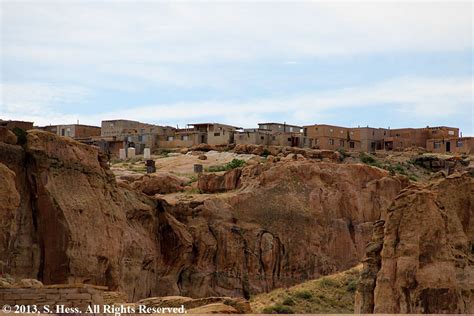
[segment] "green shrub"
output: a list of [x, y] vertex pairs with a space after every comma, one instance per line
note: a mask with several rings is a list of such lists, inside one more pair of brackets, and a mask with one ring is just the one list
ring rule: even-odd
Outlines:
[[283, 305], [291, 306], [295, 305], [296, 302], [295, 301], [291, 296], [289, 296], [285, 298], [282, 302]]
[[358, 282], [357, 279], [354, 279], [352, 280], [348, 283], [346, 288], [348, 292], [354, 293], [356, 291]]
[[271, 155], [270, 151], [268, 149], [264, 149], [264, 150], [261, 156], [265, 157], [265, 158], [269, 156], [270, 155]]
[[14, 127], [12, 130], [12, 131], [17, 137], [17, 143], [18, 145], [22, 145], [26, 144], [27, 140], [27, 132], [23, 129], [18, 127]]
[[299, 291], [301, 292], [297, 292], [296, 291], [295, 296], [301, 299], [310, 300], [313, 296], [313, 294], [309, 291]]
[[415, 181], [415, 182], [419, 180], [417, 176], [415, 175], [410, 175], [409, 178], [410, 180]]
[[377, 162], [375, 158], [370, 155], [363, 152], [360, 153], [360, 158], [361, 162], [371, 165]]
[[337, 286], [337, 282], [329, 278], [324, 278], [320, 280], [320, 284], [324, 287], [333, 287]]
[[206, 170], [209, 172], [216, 172], [232, 170], [233, 169], [244, 166], [246, 164], [245, 160], [235, 159], [232, 160], [232, 161], [224, 165], [216, 166], [211, 166]]
[[283, 305], [277, 304], [272, 306], [264, 308], [263, 311], [264, 314], [294, 314], [294, 312], [291, 307]]
[[344, 148], [340, 148], [336, 150], [340, 153], [341, 157], [340, 158], [341, 162], [345, 160], [344, 159], [348, 157], [349, 156], [345, 150]]

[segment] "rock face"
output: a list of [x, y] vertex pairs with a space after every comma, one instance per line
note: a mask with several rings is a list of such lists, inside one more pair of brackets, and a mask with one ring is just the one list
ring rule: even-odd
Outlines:
[[242, 169], [241, 187], [236, 193], [220, 196], [187, 206], [163, 204], [164, 209], [187, 227], [193, 241], [189, 248], [188, 260], [183, 261], [177, 285], [183, 295], [194, 297], [219, 295], [248, 297], [252, 294], [267, 291], [277, 287], [290, 285], [356, 265], [363, 256], [366, 242], [370, 239], [372, 223], [384, 215], [393, 199], [406, 184], [404, 179], [391, 177], [385, 171], [363, 165], [346, 165], [327, 163], [289, 161], [272, 164], [250, 166]]
[[386, 221], [383, 242], [383, 248], [380, 254], [381, 266], [376, 276], [373, 293], [361, 292], [357, 306], [373, 306], [373, 311], [361, 308], [361, 312], [388, 313], [439, 313], [466, 314], [474, 312], [474, 213], [474, 180], [468, 173], [456, 174], [432, 184], [424, 186], [410, 186], [399, 195], [390, 209]]
[[118, 184], [97, 149], [45, 132], [29, 130], [24, 147], [0, 143], [0, 176], [7, 184], [8, 191], [1, 189], [0, 222], [8, 227], [2, 235], [1, 246], [8, 250], [0, 252], [7, 273], [20, 278], [38, 279], [45, 284], [60, 283], [88, 283], [107, 286], [113, 291], [124, 291], [132, 302], [145, 297], [179, 295], [192, 297], [237, 296], [244, 297], [278, 287], [290, 285], [353, 266], [364, 256], [365, 246], [371, 235], [373, 222], [381, 218], [386, 219], [386, 211], [401, 189], [407, 185], [407, 179], [388, 176], [386, 171], [362, 165], [346, 165], [330, 163], [318, 163], [308, 160], [249, 165], [240, 170], [238, 190], [191, 201], [171, 204], [164, 199], [155, 200]]
[[152, 232], [155, 206], [155, 202], [132, 192], [124, 191], [117, 187], [114, 177], [100, 157], [97, 149], [44, 132], [34, 131], [28, 134], [25, 148], [0, 143], [0, 162], [8, 166], [11, 171], [0, 169], [1, 174], [11, 178], [12, 170], [15, 174], [16, 189], [22, 198], [18, 207], [13, 202], [7, 213], [3, 210], [1, 221], [5, 221], [5, 215], [14, 214], [14, 219], [10, 227], [18, 227], [7, 236], [8, 251], [1, 251], [7, 263], [5, 272], [24, 278], [37, 278], [46, 284], [57, 283], [87, 283], [107, 285], [112, 289], [124, 288], [131, 297], [142, 297], [148, 295], [152, 286], [148, 282], [154, 268], [155, 238]]

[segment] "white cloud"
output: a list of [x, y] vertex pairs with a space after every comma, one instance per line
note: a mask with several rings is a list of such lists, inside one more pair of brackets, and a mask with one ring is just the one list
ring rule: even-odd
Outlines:
[[[28, 104], [31, 111], [25, 112], [22, 108], [8, 103], [3, 103], [7, 110], [3, 115], [9, 118], [33, 120], [40, 125], [68, 122], [72, 123], [79, 119], [82, 123], [99, 124], [101, 120], [123, 118], [156, 123], [182, 126], [188, 123], [205, 120], [212, 120], [246, 127], [250, 127], [275, 115], [286, 118], [287, 123], [304, 124], [323, 123], [322, 119], [331, 117], [334, 112], [344, 111], [347, 115], [353, 111], [362, 111], [376, 107], [389, 107], [402, 117], [419, 117], [426, 121], [458, 116], [472, 115], [472, 97], [473, 85], [472, 78], [457, 78], [437, 80], [428, 78], [400, 78], [376, 84], [322, 92], [277, 98], [265, 98], [242, 101], [223, 101], [187, 102], [168, 104], [142, 105], [133, 104], [129, 109], [83, 115], [62, 113], [59, 108], [45, 113], [39, 110], [46, 100], [66, 100], [65, 90], [76, 93], [76, 89], [59, 89], [47, 87], [43, 96], [39, 93], [33, 94], [25, 103], [12, 99], [15, 104]], [[10, 91], [21, 91], [24, 87], [17, 89], [10, 87]], [[51, 96], [51, 91], [59, 92], [57, 96]], [[8, 102], [8, 96], [3, 102]]]
[[226, 3], [78, 2], [58, 2], [48, 3], [40, 2], [2, 3], [3, 17], [3, 57], [13, 57], [56, 64], [108, 64], [119, 65], [125, 63], [177, 63], [210, 62], [217, 60], [245, 60], [279, 56], [286, 58], [368, 54], [381, 52], [414, 51], [456, 51], [472, 47], [472, 4], [459, 2], [453, 3], [345, 3], [339, 2], [271, 3]]
[[12, 83], [0, 83], [0, 114], [5, 113], [28, 113], [31, 115], [43, 114], [54, 109], [56, 110], [65, 104], [75, 102], [82, 100], [91, 93], [86, 89], [78, 86], [56, 86], [51, 84], [29, 83], [22, 83], [18, 84]]

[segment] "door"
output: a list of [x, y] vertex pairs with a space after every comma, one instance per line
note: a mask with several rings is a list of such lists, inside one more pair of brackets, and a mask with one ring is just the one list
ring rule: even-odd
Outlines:
[[446, 152], [450, 152], [450, 142], [446, 142]]

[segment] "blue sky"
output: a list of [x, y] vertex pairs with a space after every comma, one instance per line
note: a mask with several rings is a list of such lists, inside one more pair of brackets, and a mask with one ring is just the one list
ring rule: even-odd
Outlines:
[[0, 118], [31, 120], [40, 125], [77, 122], [98, 125], [102, 119], [126, 118], [164, 125], [181, 126], [192, 122], [215, 121], [251, 128], [261, 121], [278, 121], [296, 124], [324, 123], [350, 126], [401, 127], [416, 127], [442, 125], [459, 126], [464, 135], [473, 135], [472, 2], [397, 2], [323, 2], [271, 3], [160, 2], [96, 1], [47, 2], [1, 1], [1, 79]]

